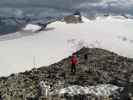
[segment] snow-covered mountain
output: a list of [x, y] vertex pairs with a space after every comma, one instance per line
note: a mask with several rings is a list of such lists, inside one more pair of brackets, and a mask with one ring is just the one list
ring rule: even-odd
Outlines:
[[56, 62], [66, 57], [67, 57], [79, 49], [84, 46], [101, 48], [109, 50], [119, 54], [120, 55], [129, 57], [133, 57], [133, 37], [132, 39], [133, 33], [132, 35], [133, 30], [132, 25], [133, 25], [133, 21], [132, 19], [120, 18], [109, 17], [100, 18], [96, 18], [96, 20], [88, 20], [87, 18], [83, 17], [83, 19], [84, 23], [72, 24], [66, 24], [65, 22], [57, 21], [50, 24], [48, 26], [44, 31], [38, 32], [33, 32], [37, 30], [30, 26], [31, 30], [28, 27], [28, 30], [17, 32], [10, 34], [2, 36], [0, 36], [0, 68], [0, 75], [8, 75], [12, 73], [20, 72], [21, 71], [28, 70], [34, 67], [38, 67], [51, 64]]

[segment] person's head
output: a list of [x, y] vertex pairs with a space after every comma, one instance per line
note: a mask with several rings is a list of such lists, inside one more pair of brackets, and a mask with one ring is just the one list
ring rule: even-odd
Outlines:
[[73, 53], [72, 56], [75, 56], [77, 54]]
[[75, 59], [76, 55], [74, 52], [72, 55], [72, 59], [74, 57]]

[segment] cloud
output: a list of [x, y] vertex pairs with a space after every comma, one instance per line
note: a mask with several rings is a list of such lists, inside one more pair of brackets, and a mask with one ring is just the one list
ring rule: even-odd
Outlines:
[[[1, 7], [0, 9], [4, 7], [13, 8], [34, 8], [32, 9], [40, 7], [43, 8], [51, 8], [64, 11], [72, 11], [78, 9], [80, 9], [82, 11], [86, 11], [88, 13], [94, 12], [97, 13], [108, 13], [121, 14], [126, 13], [132, 15], [133, 15], [133, 0], [1, 0], [0, 7]], [[21, 15], [21, 12], [20, 11], [16, 12]]]
[[80, 3], [80, 4], [75, 6], [75, 8], [85, 9], [91, 12], [102, 13], [108, 13], [106, 12], [111, 13], [121, 14], [124, 13], [128, 13], [133, 15], [133, 0], [100, 0], [100, 2], [88, 2]]

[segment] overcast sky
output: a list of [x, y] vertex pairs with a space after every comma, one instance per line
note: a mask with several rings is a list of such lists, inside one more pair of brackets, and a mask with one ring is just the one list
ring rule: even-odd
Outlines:
[[0, 8], [1, 6], [0, 11], [2, 7], [3, 8], [28, 8], [30, 7], [35, 8], [39, 7], [44, 8], [42, 7], [46, 8], [45, 7], [49, 8], [66, 9], [70, 9], [68, 10], [75, 9], [86, 9], [87, 11], [104, 12], [119, 13], [123, 13], [132, 14], [133, 16], [133, 0], [0, 0]]
[[0, 0], [0, 6], [5, 7], [10, 6], [12, 7], [25, 6], [23, 7], [28, 6], [37, 6], [41, 5], [41, 6], [45, 5], [43, 6], [48, 5], [53, 5], [53, 4], [58, 6], [66, 4], [67, 5], [72, 3], [72, 5], [81, 4], [81, 6], [87, 5], [98, 6], [102, 6], [106, 7], [107, 5], [121, 7], [125, 7], [129, 8], [129, 7], [133, 6], [133, 0]]

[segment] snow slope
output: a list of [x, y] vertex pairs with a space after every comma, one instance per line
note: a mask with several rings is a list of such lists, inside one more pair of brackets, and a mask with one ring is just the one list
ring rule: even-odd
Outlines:
[[115, 93], [119, 90], [123, 90], [123, 88], [122, 87], [118, 87], [114, 85], [108, 84], [101, 84], [103, 85], [92, 86], [84, 87], [76, 85], [70, 86], [69, 87], [58, 90], [55, 91], [50, 94], [58, 94], [59, 95], [67, 93], [72, 96], [75, 95], [80, 94], [84, 95], [82, 94], [90, 94], [94, 95], [99, 96], [107, 97], [114, 94]]
[[35, 32], [36, 30], [40, 30], [42, 28], [40, 26], [32, 24], [29, 24], [25, 26], [22, 30], [27, 31]]
[[6, 35], [0, 37], [0, 76], [7, 75], [18, 72], [28, 70], [34, 67], [38, 67], [51, 64], [56, 62], [70, 55], [78, 49], [79, 49], [83, 46], [93, 47], [97, 47], [109, 50], [117, 53], [123, 56], [132, 57], [133, 57], [133, 27], [132, 29], [133, 24], [133, 20], [129, 19], [120, 19], [112, 17], [104, 18], [98, 18], [95, 20], [90, 21], [84, 17], [83, 16], [84, 23], [74, 24], [67, 24], [64, 22], [57, 21], [49, 25], [48, 25], [47, 29], [41, 32], [36, 33], [34, 28], [30, 26], [31, 30], [29, 29], [24, 31], [18, 32], [12, 34]]

